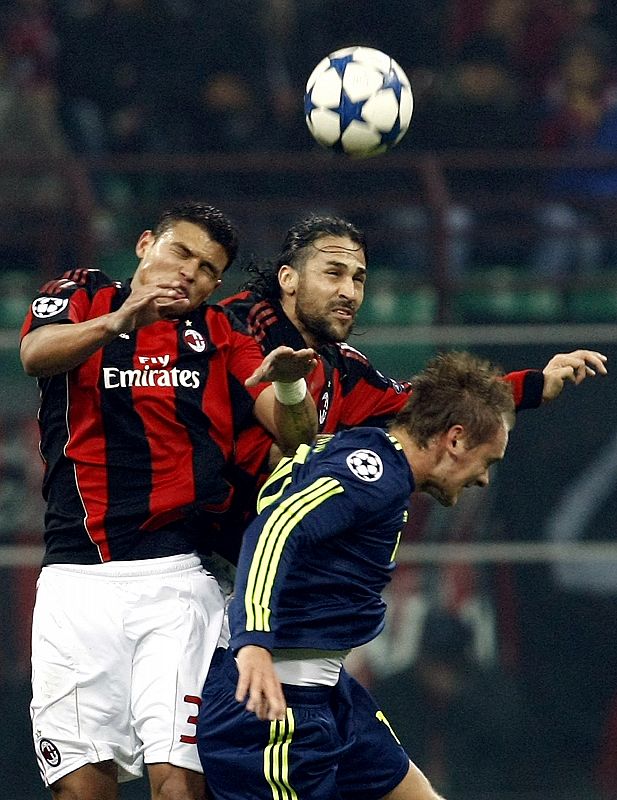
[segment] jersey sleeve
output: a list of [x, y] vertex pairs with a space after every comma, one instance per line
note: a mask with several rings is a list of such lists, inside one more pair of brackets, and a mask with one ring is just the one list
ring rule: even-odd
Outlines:
[[386, 376], [374, 367], [366, 357], [359, 351], [346, 344], [339, 344], [341, 398], [336, 430], [340, 430], [361, 425], [383, 427], [406, 403], [411, 387], [409, 382], [399, 382]]
[[44, 284], [30, 306], [21, 329], [20, 339], [31, 331], [48, 324], [69, 323], [78, 323], [88, 318], [94, 292], [104, 286], [111, 286], [115, 283], [99, 270], [87, 269], [68, 270], [61, 276]]
[[536, 408], [540, 406], [542, 402], [542, 396], [544, 385], [544, 378], [543, 374], [540, 370], [530, 369], [512, 372], [507, 374], [503, 379], [511, 384], [513, 392], [515, 404], [517, 410]]
[[235, 379], [236, 384], [242, 387], [255, 400], [269, 384], [262, 382], [253, 387], [245, 387], [244, 383], [262, 363], [264, 357], [261, 348], [240, 322], [231, 314], [225, 310], [225, 314], [231, 327], [230, 350], [228, 365], [229, 374]]
[[[314, 551], [325, 540], [340, 536], [358, 526], [367, 526], [385, 516], [390, 517], [393, 509], [402, 506], [412, 491], [411, 479], [404, 480], [403, 463], [383, 433], [374, 431], [372, 439], [378, 446], [367, 445], [365, 438], [351, 437], [343, 444], [336, 440], [331, 453], [325, 452], [319, 457], [319, 469], [307, 469], [307, 475], [290, 489], [276, 491], [279, 486], [285, 486], [285, 472], [292, 467], [292, 460], [284, 459], [273, 474], [272, 496], [259, 495], [261, 512], [245, 532], [238, 568], [232, 618], [232, 647], [236, 650], [250, 643], [270, 649], [276, 633], [279, 597], [288, 588], [291, 575], [302, 569], [302, 556], [307, 548]], [[297, 451], [300, 455], [311, 450], [305, 446]]]

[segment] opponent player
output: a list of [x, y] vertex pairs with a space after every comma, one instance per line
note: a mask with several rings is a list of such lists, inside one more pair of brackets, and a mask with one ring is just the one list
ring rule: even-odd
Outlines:
[[232, 453], [235, 432], [253, 418], [264, 424], [286, 452], [313, 438], [316, 428], [315, 408], [303, 378], [314, 366], [313, 350], [281, 347], [266, 356], [224, 309], [206, 303], [236, 255], [236, 231], [220, 210], [188, 201], [165, 211], [154, 229], [143, 232], [135, 246], [139, 262], [132, 279], [122, 284], [94, 270], [75, 270], [46, 285], [33, 303], [22, 328], [21, 357], [26, 373], [39, 377], [41, 450], [46, 465], [43, 490], [47, 503], [43, 568], [39, 578], [33, 625], [32, 719], [36, 752], [44, 781], [58, 800], [116, 800], [119, 782], [139, 776], [147, 763], [152, 799], [205, 800], [205, 785], [196, 748], [196, 712], [209, 661], [221, 633], [224, 603], [218, 583], [202, 567], [196, 552], [210, 528], [209, 519], [229, 506], [232, 489], [222, 475]]
[[[309, 377], [309, 387], [318, 407], [320, 430], [328, 433], [358, 425], [384, 425], [407, 402], [410, 385], [389, 379], [373, 367], [364, 355], [344, 342], [351, 332], [358, 311], [363, 301], [368, 259], [365, 235], [349, 222], [338, 217], [311, 215], [290, 228], [273, 268], [261, 270], [242, 292], [222, 301], [246, 324], [266, 353], [283, 343], [295, 347], [311, 346], [318, 352], [319, 364]], [[342, 669], [341, 679], [348, 682], [347, 691], [353, 696], [357, 715], [364, 709], [366, 723], [356, 737], [356, 746], [349, 749], [337, 774], [342, 800], [380, 800], [388, 790], [390, 800], [414, 800], [415, 782], [406, 777], [392, 790], [390, 760], [397, 763], [399, 753], [396, 741], [385, 725], [377, 724], [380, 711], [358, 683]], [[254, 428], [240, 434], [236, 446], [234, 483], [240, 488], [234, 496], [233, 514], [227, 516], [215, 546], [228, 560], [235, 562], [242, 532], [254, 514], [256, 487], [265, 479], [271, 467], [271, 440], [262, 428]], [[542, 371], [524, 370], [504, 376], [512, 388], [517, 409], [533, 408], [558, 397], [567, 379], [577, 384], [595, 372], [606, 375], [605, 355], [589, 350], [578, 350], [552, 357]], [[368, 757], [383, 764], [385, 778], [359, 790], [353, 776]]]
[[[348, 682], [341, 678], [343, 661], [351, 649], [375, 638], [384, 625], [385, 605], [381, 595], [395, 565], [395, 555], [412, 492], [428, 492], [444, 505], [453, 506], [465, 487], [489, 485], [489, 466], [503, 458], [514, 417], [514, 403], [510, 387], [490, 365], [463, 352], [438, 356], [413, 380], [411, 395], [388, 429], [360, 427], [320, 439], [315, 446], [301, 446], [293, 459], [283, 459], [260, 493], [257, 517], [245, 532], [230, 611], [231, 641], [228, 649], [218, 651], [205, 684], [198, 725], [199, 751], [215, 800], [239, 800], [249, 795], [256, 799], [338, 800], [341, 796], [338, 773], [366, 721], [363, 709], [356, 715], [358, 693], [350, 695]], [[380, 785], [384, 794], [405, 780], [409, 796], [417, 800], [439, 800], [428, 781], [398, 743], [383, 759], [369, 757], [369, 750], [346, 778], [359, 796], [370, 797]], [[378, 715], [373, 724], [386, 728], [388, 721]]]

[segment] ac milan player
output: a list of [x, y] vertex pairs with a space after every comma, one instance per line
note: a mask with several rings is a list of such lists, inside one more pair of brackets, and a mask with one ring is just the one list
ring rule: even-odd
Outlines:
[[[219, 301], [245, 324], [266, 353], [283, 344], [296, 348], [311, 347], [317, 351], [318, 364], [307, 381], [317, 407], [320, 432], [329, 433], [359, 425], [385, 425], [406, 402], [410, 384], [388, 378], [375, 368], [364, 355], [345, 341], [350, 334], [364, 297], [368, 258], [365, 234], [351, 223], [338, 217], [311, 215], [289, 229], [274, 265], [255, 269], [257, 274], [239, 293]], [[558, 397], [567, 379], [577, 383], [595, 371], [606, 374], [603, 354], [588, 350], [578, 350], [571, 353], [555, 355], [542, 371], [529, 369], [510, 373], [504, 377], [511, 384], [517, 409], [533, 408]], [[262, 428], [255, 427], [242, 433], [236, 445], [234, 482], [246, 488], [234, 498], [246, 504], [245, 517], [254, 515], [254, 499], [247, 503], [251, 487], [263, 480], [277, 459], [277, 454], [271, 455], [272, 440]], [[229, 549], [229, 555], [233, 557], [232, 537], [228, 533], [218, 544]]]
[[[272, 268], [264, 267], [238, 294], [220, 301], [246, 324], [266, 354], [283, 343], [293, 347], [310, 346], [317, 351], [318, 365], [307, 380], [317, 406], [320, 431], [330, 433], [355, 426], [385, 426], [406, 403], [411, 384], [398, 382], [382, 375], [362, 353], [345, 343], [363, 300], [367, 270], [367, 247], [364, 233], [343, 218], [312, 215], [289, 228], [280, 253]], [[341, 677], [354, 701], [356, 717], [362, 713], [365, 723], [356, 728], [356, 743], [344, 757], [337, 773], [341, 800], [377, 800], [387, 795], [388, 800], [416, 800], [416, 777], [412, 768], [402, 779], [397, 771], [401, 750], [387, 727], [379, 722], [381, 712], [360, 685], [342, 669]], [[217, 539], [216, 548], [227, 560], [235, 561], [243, 529], [255, 513], [256, 487], [262, 484], [276, 458], [271, 456], [272, 440], [263, 429], [254, 427], [241, 433], [236, 444], [234, 483], [243, 489], [236, 493], [232, 510], [221, 523], [224, 534]], [[582, 349], [552, 357], [543, 370], [520, 370], [504, 377], [511, 384], [517, 409], [534, 408], [559, 396], [567, 379], [577, 384], [594, 373], [606, 374], [604, 354]], [[368, 758], [382, 768], [373, 785], [359, 788], [355, 777]]]
[[135, 246], [139, 262], [133, 278], [122, 284], [94, 270], [75, 270], [45, 285], [33, 303], [22, 328], [21, 358], [26, 372], [39, 378], [41, 450], [45, 463], [43, 492], [47, 502], [44, 563], [38, 583], [33, 625], [32, 720], [36, 752], [44, 781], [58, 800], [116, 800], [119, 783], [139, 776], [147, 764], [153, 800], [203, 800], [207, 794], [196, 748], [196, 723], [202, 685], [223, 624], [224, 599], [215, 578], [204, 570], [196, 554], [211, 532], [211, 519], [229, 507], [232, 491], [223, 473], [232, 455], [234, 435], [252, 420], [264, 425], [286, 453], [312, 438], [316, 430], [315, 406], [303, 380], [316, 364], [311, 348], [278, 347], [266, 356], [226, 310], [206, 303], [236, 255], [237, 232], [220, 210], [188, 201], [163, 213], [154, 229], [143, 232]]

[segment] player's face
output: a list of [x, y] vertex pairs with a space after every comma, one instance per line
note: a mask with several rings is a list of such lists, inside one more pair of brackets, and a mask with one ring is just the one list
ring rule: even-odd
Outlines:
[[138, 240], [136, 251], [140, 263], [135, 274], [134, 282], [138, 285], [167, 285], [171, 282], [177, 288], [180, 295], [189, 299], [190, 303], [189, 310], [193, 309], [209, 298], [221, 282], [223, 272], [228, 262], [228, 256], [222, 245], [212, 239], [208, 232], [196, 224], [183, 220], [177, 222], [155, 239], [151, 231], [145, 231]]
[[363, 301], [366, 276], [366, 262], [364, 254], [357, 244], [347, 237], [340, 237], [327, 235], [317, 240], [310, 248], [308, 257], [303, 267], [298, 270], [295, 296], [294, 321], [309, 345], [314, 347], [324, 344], [345, 340], [351, 332], [357, 312]]
[[[459, 436], [448, 443], [440, 467], [422, 488], [445, 506], [455, 505], [464, 489], [474, 486], [484, 487], [489, 485], [489, 470], [491, 465], [503, 459], [508, 441], [508, 428], [505, 422], [489, 441], [471, 448], [465, 446], [464, 436]], [[456, 442], [452, 449], [452, 441]]]

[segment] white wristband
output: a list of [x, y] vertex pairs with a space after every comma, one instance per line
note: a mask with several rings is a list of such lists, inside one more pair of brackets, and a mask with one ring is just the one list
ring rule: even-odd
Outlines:
[[288, 406], [299, 404], [304, 400], [307, 390], [306, 379], [302, 378], [292, 382], [273, 381], [274, 392], [277, 399], [281, 404]]

